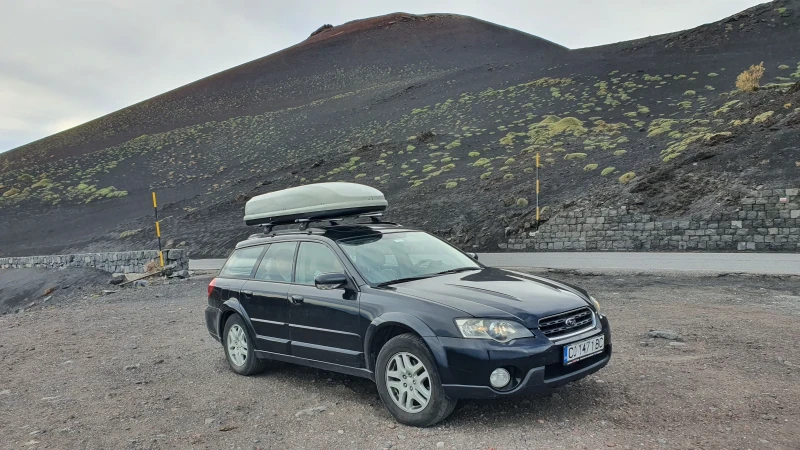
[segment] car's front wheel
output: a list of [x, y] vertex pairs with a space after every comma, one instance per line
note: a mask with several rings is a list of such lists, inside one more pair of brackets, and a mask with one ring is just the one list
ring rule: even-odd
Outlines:
[[445, 395], [436, 365], [430, 352], [423, 340], [419, 337], [410, 333], [397, 336], [388, 341], [379, 352], [376, 363], [376, 382], [381, 399], [392, 415], [400, 422], [407, 425], [423, 427], [431, 426], [446, 418], [453, 410], [458, 402], [450, 399]]
[[232, 314], [226, 322], [224, 329], [223, 344], [227, 360], [231, 369], [241, 375], [249, 376], [261, 372], [264, 368], [264, 362], [256, 357], [254, 346], [242, 317], [237, 314]]

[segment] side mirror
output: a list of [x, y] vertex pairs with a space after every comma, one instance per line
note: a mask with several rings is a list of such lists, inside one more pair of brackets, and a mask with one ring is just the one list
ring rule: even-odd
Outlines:
[[328, 273], [318, 275], [315, 279], [315, 284], [316, 288], [323, 290], [329, 290], [341, 288], [347, 284], [348, 280], [345, 274], [341, 273]]
[[471, 258], [477, 261], [479, 258], [478, 259], [478, 254], [473, 252], [468, 252], [467, 255]]

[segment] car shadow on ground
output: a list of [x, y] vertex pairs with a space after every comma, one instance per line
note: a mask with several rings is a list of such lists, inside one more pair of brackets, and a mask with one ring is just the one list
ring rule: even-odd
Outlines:
[[[610, 407], [619, 407], [625, 403], [625, 396], [615, 392], [610, 383], [594, 378], [586, 378], [561, 387], [527, 395], [485, 400], [467, 399], [461, 400], [452, 415], [443, 421], [442, 425], [459, 427], [468, 427], [479, 424], [485, 424], [488, 417], [516, 418], [565, 425], [571, 422], [596, 419], [598, 413]], [[320, 395], [337, 403], [346, 401], [355, 402], [371, 407], [375, 416], [389, 420], [393, 420], [381, 401], [374, 383], [368, 379], [276, 361], [271, 361], [265, 371], [254, 378], [267, 383], [272, 380], [296, 386], [303, 390], [311, 389], [318, 390]], [[226, 360], [221, 360], [224, 369], [228, 370]]]

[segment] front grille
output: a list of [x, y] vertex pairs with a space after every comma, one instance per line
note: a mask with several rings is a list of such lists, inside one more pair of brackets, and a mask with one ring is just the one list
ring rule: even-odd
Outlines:
[[[590, 308], [584, 307], [578, 309], [543, 318], [539, 320], [539, 329], [549, 338], [556, 338], [579, 330], [590, 326], [593, 322], [593, 314]], [[571, 323], [567, 324], [568, 320]]]

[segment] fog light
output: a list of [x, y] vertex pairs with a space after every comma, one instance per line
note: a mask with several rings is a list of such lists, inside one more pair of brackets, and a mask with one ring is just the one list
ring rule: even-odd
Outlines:
[[502, 368], [498, 368], [493, 371], [490, 376], [490, 384], [495, 388], [501, 388], [507, 385], [510, 381], [510, 375], [507, 370]]

